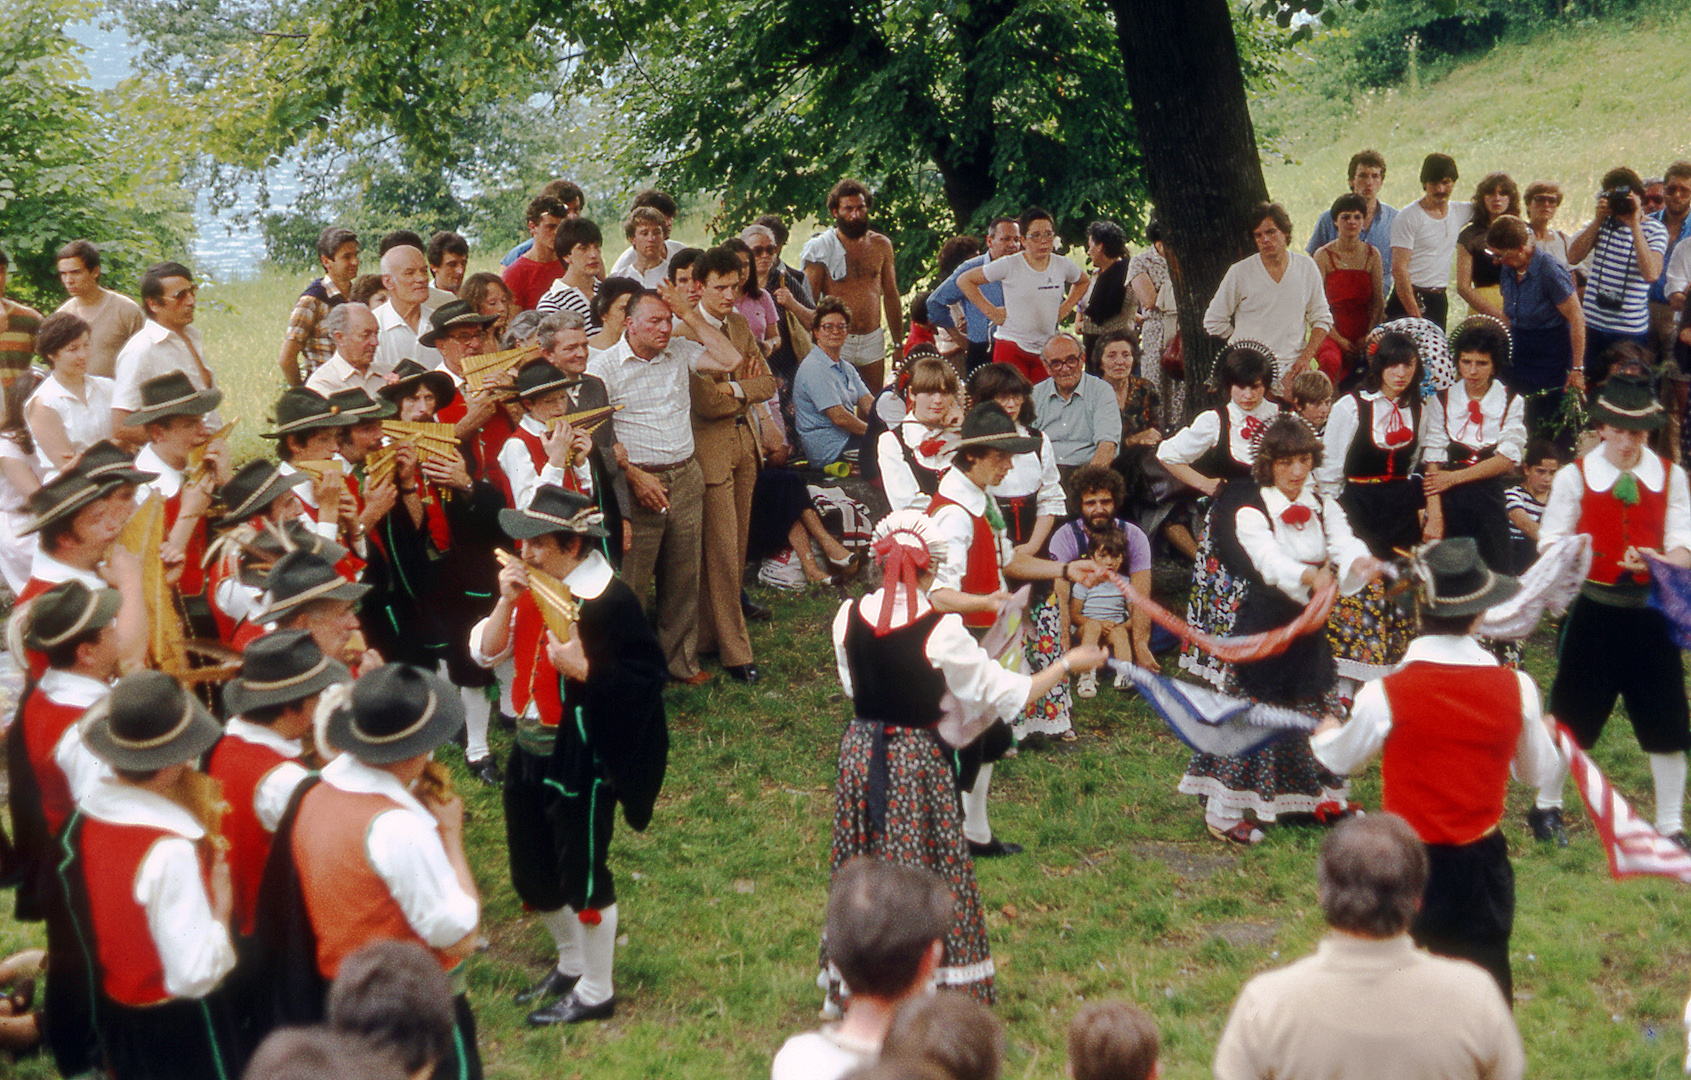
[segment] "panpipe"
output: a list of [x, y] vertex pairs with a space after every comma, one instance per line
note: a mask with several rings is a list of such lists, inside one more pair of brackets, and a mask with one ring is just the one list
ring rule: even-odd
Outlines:
[[[141, 563], [143, 596], [148, 616], [147, 666], [167, 673], [187, 685], [224, 681], [238, 673], [241, 658], [220, 641], [189, 639], [184, 628], [184, 621], [159, 553], [166, 539], [164, 501], [155, 491], [137, 508], [120, 533], [115, 543], [136, 554]], [[194, 658], [213, 660], [212, 666], [194, 666]]]
[[183, 772], [170, 796], [172, 800], [187, 810], [205, 830], [205, 841], [214, 851], [227, 852], [230, 844], [221, 831], [222, 821], [231, 808], [224, 798], [221, 781], [197, 769], [189, 768]]
[[365, 478], [368, 486], [373, 487], [385, 482], [393, 473], [398, 452], [402, 447], [411, 446], [416, 452], [419, 462], [431, 460], [449, 464], [459, 459], [459, 442], [453, 433], [453, 425], [435, 423], [388, 420], [382, 423], [383, 432], [394, 441], [370, 453], [365, 463]]
[[527, 573], [530, 592], [534, 597], [546, 626], [560, 642], [566, 640], [572, 626], [579, 616], [579, 606], [568, 587], [557, 578], [522, 562], [518, 557], [502, 549], [495, 549], [494, 554], [502, 566], [522, 565]]
[[413, 784], [413, 794], [432, 801], [443, 804], [451, 801], [457, 794], [448, 767], [438, 761], [430, 760], [424, 764], [422, 773]]
[[314, 482], [321, 483], [326, 477], [333, 476], [336, 482], [340, 482], [343, 476], [343, 470], [341, 461], [330, 459], [297, 459], [288, 463], [294, 468], [311, 476]]
[[187, 467], [186, 472], [190, 478], [188, 482], [192, 483], [198, 480], [209, 471], [209, 467], [204, 463], [207, 450], [212, 444], [227, 439], [239, 422], [239, 416], [231, 420], [216, 432], [203, 444], [190, 448], [187, 455]]
[[541, 357], [542, 352], [538, 344], [464, 359], [460, 362], [466, 393], [476, 393], [486, 388], [487, 384], [511, 368]]

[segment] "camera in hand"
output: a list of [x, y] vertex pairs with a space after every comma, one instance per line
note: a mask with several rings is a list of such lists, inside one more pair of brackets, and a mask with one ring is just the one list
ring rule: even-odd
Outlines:
[[1605, 192], [1603, 197], [1611, 214], [1622, 217], [1630, 215], [1636, 208], [1637, 203], [1630, 188], [1626, 187], [1620, 187]]

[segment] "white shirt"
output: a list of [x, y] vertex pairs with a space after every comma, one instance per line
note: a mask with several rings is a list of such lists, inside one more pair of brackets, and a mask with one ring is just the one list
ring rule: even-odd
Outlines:
[[[1037, 494], [1036, 516], [1063, 517], [1066, 510], [1066, 498], [1059, 475], [1055, 453], [1049, 437], [1040, 433], [1040, 450], [1013, 455], [1011, 468], [1002, 482], [989, 489], [987, 494], [996, 498], [1009, 498]], [[1030, 432], [1019, 423], [1016, 430], [1025, 437]]]
[[[964, 474], [952, 467], [942, 476], [937, 491], [958, 505], [944, 505], [929, 516], [936, 531], [946, 543], [945, 559], [934, 569], [935, 578], [930, 589], [949, 589], [963, 591], [962, 583], [974, 534], [974, 526], [970, 515], [984, 516], [987, 494]], [[995, 536], [998, 547], [998, 564], [1001, 569], [1015, 556], [1013, 546], [1001, 532]], [[1005, 588], [1000, 571], [997, 589]]]
[[[114, 408], [131, 412], [143, 408], [140, 385], [155, 377], [177, 371], [184, 373], [196, 392], [215, 387], [215, 375], [208, 384], [200, 369], [203, 362], [206, 373], [211, 373], [211, 365], [205, 351], [199, 329], [188, 325], [180, 335], [149, 319], [142, 329], [124, 347], [117, 357], [112, 404]], [[214, 429], [223, 425], [216, 410], [206, 415], [206, 420]]]
[[[898, 435], [891, 430], [882, 433], [877, 439], [876, 454], [891, 513], [905, 508], [926, 511], [931, 499], [918, 485], [914, 472], [906, 462], [898, 436], [909, 446], [911, 457], [921, 465], [942, 472], [949, 467], [958, 437], [956, 429], [933, 429], [920, 421], [906, 418], [898, 428]], [[924, 454], [920, 449], [922, 442], [934, 438], [941, 439], [942, 447], [937, 454]]]
[[[1025, 707], [1033, 676], [1009, 671], [981, 647], [956, 613], [943, 614], [926, 641], [925, 657], [945, 677], [946, 687], [964, 708], [965, 716], [1011, 720]], [[833, 623], [833, 637], [838, 674], [846, 697], [852, 697], [853, 689], [844, 643], [853, 604], [849, 600], [841, 604]], [[864, 595], [860, 615], [871, 628], [877, 624], [882, 604], [888, 601], [886, 588]], [[890, 625], [894, 630], [909, 624], [907, 600], [901, 586], [896, 588]], [[917, 594], [917, 619], [932, 609], [924, 595]]]
[[[1310, 737], [1310, 747], [1317, 759], [1330, 770], [1344, 776], [1355, 772], [1381, 751], [1392, 728], [1393, 719], [1390, 702], [1380, 681], [1365, 682], [1358, 692], [1349, 719], [1341, 728]], [[1540, 697], [1532, 678], [1523, 672], [1515, 672], [1520, 685], [1523, 721], [1510, 771], [1520, 783], [1535, 785], [1558, 768], [1559, 755], [1542, 721]], [[1479, 667], [1498, 667], [1498, 661], [1469, 636], [1428, 635], [1413, 639], [1396, 669], [1416, 661]]]
[[81, 810], [88, 816], [110, 824], [157, 828], [173, 834], [154, 843], [139, 865], [132, 889], [133, 900], [143, 908], [150, 936], [162, 964], [165, 991], [175, 999], [201, 999], [213, 990], [234, 966], [236, 957], [227, 928], [214, 917], [194, 844], [205, 836], [203, 828], [187, 809], [160, 794], [126, 784], [102, 782], [78, 802]]
[[[1584, 487], [1599, 493], [1609, 491], [1622, 472], [1607, 459], [1600, 444], [1583, 456], [1584, 479], [1578, 463], [1563, 466], [1557, 473], [1540, 522], [1538, 550], [1542, 552], [1560, 539], [1573, 533], [1579, 521]], [[1662, 458], [1645, 448], [1638, 464], [1630, 471], [1640, 485], [1652, 492], [1660, 492], [1666, 482], [1667, 496], [1662, 554], [1680, 547], [1691, 549], [1691, 492], [1685, 471], [1676, 464], [1664, 469]]]
[[1288, 264], [1279, 282], [1274, 281], [1260, 255], [1253, 255], [1230, 266], [1204, 316], [1203, 325], [1206, 333], [1229, 340], [1256, 340], [1269, 347], [1276, 357], [1276, 379], [1284, 377], [1303, 350], [1312, 328], [1331, 329], [1333, 322], [1320, 271], [1311, 257], [1301, 252], [1288, 251]]
[[424, 303], [418, 308], [416, 330], [401, 318], [390, 302], [385, 302], [373, 310], [378, 323], [378, 344], [372, 367], [387, 373], [396, 370], [402, 360], [411, 359], [427, 369], [441, 368], [444, 362], [437, 349], [418, 344], [418, 334], [428, 329], [430, 317], [435, 307], [432, 303]]
[[[1191, 424], [1164, 440], [1157, 448], [1157, 458], [1165, 464], [1194, 464], [1219, 443], [1221, 434], [1220, 414], [1213, 408], [1196, 415]], [[1230, 400], [1227, 405], [1230, 433], [1228, 453], [1236, 462], [1254, 463], [1255, 442], [1246, 438], [1244, 432], [1246, 420], [1253, 417], [1266, 426], [1280, 414], [1279, 406], [1266, 398], [1248, 413]]]
[[1676, 293], [1685, 292], [1691, 283], [1691, 244], [1683, 243], [1675, 244], [1672, 254], [1664, 268], [1665, 279], [1664, 284], [1665, 293], [1670, 296]]
[[[310, 773], [296, 761], [285, 761], [277, 765], [262, 777], [254, 791], [252, 808], [261, 825], [269, 832], [274, 832], [296, 788]], [[235, 716], [226, 722], [225, 735], [255, 745], [267, 748], [290, 759], [300, 758], [302, 751], [301, 741], [284, 738], [268, 727]]]
[[1393, 225], [1391, 241], [1393, 249], [1407, 249], [1409, 253], [1407, 265], [1412, 286], [1425, 289], [1442, 289], [1448, 286], [1451, 268], [1458, 237], [1471, 218], [1473, 204], [1453, 201], [1447, 203], [1446, 215], [1441, 219], [1432, 218], [1418, 200], [1400, 209]]
[[[52, 759], [66, 780], [73, 800], [80, 801], [102, 783], [114, 775], [111, 768], [89, 750], [83, 737], [81, 721], [66, 728], [52, 751]], [[48, 668], [37, 683], [36, 692], [44, 694], [50, 701], [61, 706], [85, 710], [103, 699], [111, 691], [108, 684], [71, 671]]]
[[305, 387], [327, 397], [335, 393], [350, 389], [363, 389], [375, 401], [380, 402], [379, 392], [388, 385], [387, 376], [394, 368], [383, 368], [378, 347], [378, 354], [372, 361], [364, 374], [360, 375], [350, 362], [337, 350], [329, 360], [317, 368], [306, 381]]
[[1518, 465], [1524, 455], [1527, 435], [1524, 419], [1525, 395], [1510, 395], [1505, 387], [1495, 379], [1479, 401], [1482, 421], [1473, 423], [1466, 385], [1460, 381], [1449, 388], [1451, 411], [1447, 414], [1438, 394], [1426, 399], [1426, 440], [1423, 450], [1423, 461], [1444, 465], [1448, 460], [1448, 447], [1453, 442], [1482, 449], [1495, 445], [1498, 454]]
[[552, 282], [536, 303], [535, 310], [543, 315], [563, 310], [571, 311], [579, 315], [590, 328], [596, 324], [592, 316], [592, 298], [573, 286], [566, 283], [562, 277]]
[[[1336, 498], [1344, 487], [1344, 464], [1352, 442], [1360, 427], [1360, 416], [1357, 396], [1346, 394], [1338, 399], [1331, 411], [1323, 436], [1324, 449], [1323, 462], [1316, 472], [1323, 494]], [[1392, 407], [1374, 407], [1371, 436], [1377, 448], [1387, 449], [1386, 435], [1395, 414], [1405, 426], [1413, 423], [1413, 417], [1408, 406], [1398, 406], [1395, 412]], [[1427, 442], [1426, 433], [1429, 411], [1423, 407], [1419, 427], [1416, 432], [1417, 446], [1424, 448]], [[1362, 391], [1361, 399], [1371, 402], [1384, 401], [1384, 395], [1377, 391]]]
[[360, 762], [350, 754], [344, 754], [322, 768], [322, 781], [344, 792], [381, 795], [399, 804], [398, 808], [382, 812], [373, 819], [365, 836], [365, 853], [370, 866], [383, 881], [413, 931], [432, 948], [444, 949], [459, 943], [479, 926], [479, 902], [462, 888], [447, 857], [437, 821], [393, 775]]
[[1367, 546], [1355, 537], [1345, 513], [1333, 498], [1320, 498], [1312, 476], [1306, 480], [1295, 502], [1312, 513], [1308, 521], [1296, 526], [1281, 518], [1293, 503], [1275, 485], [1260, 490], [1268, 516], [1250, 505], [1239, 509], [1234, 517], [1237, 540], [1265, 583], [1300, 603], [1308, 603], [1312, 590], [1300, 580], [1304, 572], [1332, 560], [1340, 569], [1340, 590], [1345, 595], [1355, 595], [1366, 583], [1357, 570], [1357, 563], [1370, 555]]
[[621, 276], [640, 280], [648, 289], [654, 289], [662, 282], [666, 280], [669, 262], [677, 254], [686, 248], [686, 244], [666, 238], [665, 245], [666, 251], [664, 257], [658, 265], [644, 272], [640, 272], [633, 267], [636, 255], [635, 249], [631, 246], [620, 255], [609, 272], [607, 276]]
[[[304, 508], [299, 518], [302, 522], [326, 539], [337, 540], [339, 533], [339, 523], [333, 516], [329, 521], [321, 522], [317, 520], [318, 505], [314, 477], [312, 482], [298, 485], [289, 489], [297, 495]], [[287, 461], [278, 462], [278, 473], [283, 476], [294, 476], [303, 472]], [[351, 472], [350, 464], [336, 454], [332, 459], [341, 461], [343, 478]]]
[[588, 372], [604, 381], [610, 404], [624, 406], [616, 415], [617, 436], [627, 452], [628, 460], [635, 465], [670, 465], [688, 458], [694, 451], [689, 373], [706, 351], [701, 344], [675, 334], [663, 352], [648, 361], [633, 353], [626, 336], [599, 358], [589, 361]]
[[[91, 375], [85, 375], [83, 397], [79, 398], [59, 381], [55, 374], [49, 374], [32, 393], [26, 404], [26, 413], [38, 403], [49, 408], [59, 416], [72, 449], [78, 453], [112, 434], [112, 410], [116, 384], [112, 379]], [[58, 472], [61, 463], [49, 460], [36, 435], [37, 458], [41, 466], [51, 474]]]
[[72, 580], [78, 581], [93, 590], [98, 590], [109, 586], [98, 573], [69, 565], [54, 558], [38, 547], [33, 556], [30, 574], [32, 579], [38, 579], [51, 585], [55, 585]]
[[[508, 480], [518, 509], [527, 508], [539, 487], [548, 484], [564, 486], [566, 471], [549, 463], [537, 471], [528, 447], [520, 437], [512, 434], [498, 452], [498, 461]], [[591, 467], [585, 458], [572, 469], [583, 492], [590, 494], [592, 490]], [[519, 423], [519, 428], [542, 439], [546, 436], [545, 425], [524, 414]]]
[[1009, 341], [1028, 353], [1039, 354], [1056, 330], [1060, 308], [1072, 286], [1085, 276], [1079, 266], [1065, 256], [1053, 253], [1044, 271], [1032, 269], [1024, 252], [987, 262], [981, 267], [988, 282], [1002, 282], [1006, 320], [997, 330], [995, 336]]
[[141, 486], [137, 494], [137, 503], [144, 502], [150, 492], [156, 492], [161, 500], [168, 500], [181, 490], [183, 482], [183, 473], [163, 460], [157, 453], [153, 445], [149, 443], [136, 454], [135, 467], [139, 471], [157, 473], [156, 478]]
[[857, 1069], [874, 1064], [879, 1056], [879, 1045], [850, 1042], [842, 1038], [837, 1024], [827, 1026], [817, 1031], [804, 1032], [787, 1039], [773, 1059], [770, 1080], [838, 1080]]
[[[594, 600], [601, 595], [614, 577], [614, 569], [597, 549], [590, 551], [580, 564], [563, 578], [563, 582], [578, 599]], [[477, 665], [491, 670], [509, 662], [514, 655], [515, 639], [514, 629], [516, 612], [513, 604], [505, 649], [497, 654], [488, 654], [483, 647], [484, 636], [490, 624], [491, 615], [480, 620], [472, 627], [469, 639], [470, 657]], [[523, 718], [538, 719], [538, 703], [531, 697], [523, 714]]]

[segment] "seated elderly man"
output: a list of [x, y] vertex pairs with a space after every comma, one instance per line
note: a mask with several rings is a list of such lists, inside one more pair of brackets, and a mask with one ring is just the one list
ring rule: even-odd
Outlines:
[[1035, 385], [1031, 394], [1038, 427], [1050, 440], [1060, 473], [1065, 483], [1074, 469], [1087, 464], [1110, 467], [1122, 438], [1121, 416], [1114, 391], [1102, 378], [1085, 373], [1083, 351], [1080, 342], [1070, 334], [1059, 333], [1048, 340], [1040, 356], [1051, 376]]
[[1397, 815], [1382, 813], [1344, 821], [1322, 844], [1317, 870], [1319, 902], [1331, 930], [1312, 956], [1253, 978], [1241, 992], [1218, 1045], [1212, 1073], [1217, 1080], [1454, 1080], [1465, 1078], [1517, 1080], [1524, 1074], [1524, 1052], [1510, 1009], [1489, 974], [1471, 963], [1429, 955], [1416, 947], [1408, 934], [1429, 875], [1426, 851], [1410, 825]]

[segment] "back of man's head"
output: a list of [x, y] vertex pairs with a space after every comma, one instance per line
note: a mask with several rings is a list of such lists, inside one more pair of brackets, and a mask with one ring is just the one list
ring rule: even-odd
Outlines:
[[1091, 1003], [1081, 1008], [1070, 1023], [1067, 1039], [1069, 1070], [1072, 1080], [1150, 1080], [1159, 1073], [1160, 1035], [1155, 1021], [1143, 1010], [1125, 1001], [1111, 1000]]
[[433, 1066], [452, 1052], [454, 1043], [454, 1004], [449, 982], [438, 961], [416, 943], [380, 940], [361, 949], [345, 960], [330, 988], [327, 1006], [328, 1023], [335, 1031], [357, 1036], [393, 1055], [410, 1075]]
[[244, 1080], [409, 1080], [398, 1059], [380, 1048], [354, 1036], [336, 1032], [322, 1026], [278, 1029], [264, 1039], [250, 1060], [242, 1076]]
[[828, 954], [852, 994], [895, 1000], [914, 990], [925, 956], [934, 943], [944, 939], [952, 919], [952, 896], [942, 880], [928, 871], [858, 855], [843, 865], [835, 876], [827, 908], [826, 929]]
[[944, 991], [935, 994], [918, 996], [906, 1002], [895, 1016], [882, 1043], [882, 1059], [921, 1060], [940, 1067], [952, 1080], [998, 1080], [1004, 1053], [1004, 1030], [1002, 1022], [988, 1009], [960, 992]]
[[1428, 876], [1428, 859], [1422, 842], [1404, 819], [1394, 814], [1382, 813], [1350, 819], [1331, 832], [1322, 844], [1318, 864], [1318, 895], [1326, 920], [1333, 928], [1363, 937], [1386, 938], [1406, 932], [1418, 911]]

